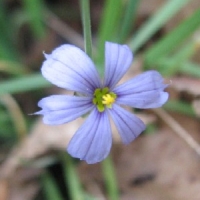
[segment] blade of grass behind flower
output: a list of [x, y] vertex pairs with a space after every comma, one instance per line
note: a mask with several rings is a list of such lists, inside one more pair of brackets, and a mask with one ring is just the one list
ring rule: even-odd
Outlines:
[[158, 70], [162, 72], [165, 76], [170, 76], [174, 75], [178, 72], [180, 71], [182, 65], [192, 57], [196, 51], [196, 42], [194, 41], [190, 41], [190, 42], [183, 46], [181, 46], [177, 53], [174, 54], [169, 57], [165, 57], [159, 61], [158, 68], [159, 68]]
[[2, 72], [6, 73], [10, 75], [21, 76], [27, 73], [28, 70], [27, 70], [26, 66], [20, 63], [11, 61], [3, 60], [4, 59], [0, 60], [0, 72]]
[[28, 17], [30, 21], [30, 25], [33, 32], [36, 38], [40, 38], [44, 36], [45, 34], [45, 30], [44, 26], [42, 22], [43, 16], [43, 1], [41, 0], [22, 0], [23, 4], [26, 14]]
[[168, 110], [174, 112], [181, 113], [181, 114], [193, 117], [195, 116], [195, 113], [193, 107], [192, 108], [191, 104], [187, 103], [181, 101], [169, 100], [163, 107]]
[[47, 172], [46, 172], [42, 175], [42, 179], [44, 191], [45, 196], [47, 200], [65, 200], [62, 197], [61, 193], [60, 192], [56, 183], [51, 175]]
[[28, 76], [28, 75], [24, 77], [16, 78], [0, 82], [0, 94], [15, 93], [24, 92], [32, 90], [44, 88], [50, 86], [50, 84], [47, 80], [43, 78], [41, 74], [33, 74]]
[[115, 170], [111, 156], [108, 156], [102, 163], [102, 170], [104, 177], [106, 189], [107, 189], [108, 199], [113, 200], [118, 200], [120, 198], [119, 195], [118, 184], [116, 178]]
[[3, 34], [1, 34], [0, 39], [0, 58], [6, 60], [13, 61], [17, 61], [19, 57], [18, 58], [17, 52], [13, 49], [15, 48], [12, 48], [9, 41], [5, 38]]
[[137, 12], [137, 7], [138, 9], [139, 3], [141, 1], [137, 0], [130, 0], [127, 2], [126, 9], [124, 11], [124, 16], [122, 20], [121, 27], [119, 35], [119, 40], [117, 41], [122, 42], [124, 42], [127, 38], [131, 30], [132, 29], [133, 29], [136, 16]]
[[158, 62], [165, 56], [166, 56], [170, 53], [179, 45], [184, 42], [187, 38], [193, 34], [195, 30], [197, 30], [200, 26], [200, 9], [197, 9], [192, 15], [181, 23], [178, 27], [173, 30], [162, 39], [154, 45], [149, 49], [147, 51], [145, 54], [145, 63], [147, 66], [151, 66], [156, 64]]
[[158, 30], [171, 18], [185, 5], [192, 0], [168, 0], [151, 18], [136, 32], [130, 42], [130, 46], [133, 51], [136, 52], [152, 35]]
[[115, 38], [117, 30], [117, 26], [121, 15], [122, 13], [122, 1], [120, 0], [106, 0], [105, 3], [102, 14], [102, 18], [100, 24], [100, 26], [98, 32], [97, 42], [98, 56], [97, 60], [100, 62], [104, 61], [103, 60], [104, 55], [104, 51], [105, 41], [113, 41], [117, 40]]
[[18, 57], [17, 51], [15, 51], [11, 42], [11, 39], [12, 25], [8, 30], [9, 18], [7, 15], [5, 7], [3, 1], [0, 1], [0, 25], [1, 29], [0, 40], [0, 58], [2, 58], [6, 60], [10, 60], [14, 61], [18, 60], [19, 55]]
[[192, 63], [188, 61], [188, 62], [183, 63], [180, 68], [179, 71], [182, 73], [184, 73], [197, 78], [200, 78], [200, 65], [196, 64], [197, 63]]
[[85, 1], [79, 0], [80, 5], [81, 9], [81, 13], [82, 23], [83, 30], [85, 51], [88, 55], [91, 59], [92, 57], [92, 42], [91, 29], [90, 12], [90, 4], [89, 0], [83, 0]]
[[72, 159], [69, 155], [63, 154], [62, 155], [62, 159], [64, 175], [66, 184], [68, 186], [67, 188], [69, 192], [70, 198], [72, 200], [84, 200], [84, 197], [82, 189], [80, 183], [77, 173], [75, 169], [75, 166]]

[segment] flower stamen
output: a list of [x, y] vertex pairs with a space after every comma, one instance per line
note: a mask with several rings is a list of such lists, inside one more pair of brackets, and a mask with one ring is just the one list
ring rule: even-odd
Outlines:
[[102, 89], [101, 88], [97, 88], [94, 93], [93, 104], [95, 104], [96, 105], [99, 112], [103, 112], [105, 109], [105, 107], [110, 108], [112, 108], [112, 104], [114, 103], [117, 96], [115, 93], [111, 92], [109, 92], [109, 88], [106, 87]]

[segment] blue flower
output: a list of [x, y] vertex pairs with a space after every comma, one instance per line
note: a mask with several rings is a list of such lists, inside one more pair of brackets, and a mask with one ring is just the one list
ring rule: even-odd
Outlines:
[[70, 155], [85, 161], [90, 164], [99, 162], [106, 158], [110, 151], [112, 143], [112, 135], [109, 117], [110, 115], [114, 122], [124, 144], [128, 144], [134, 140], [145, 128], [144, 123], [137, 117], [120, 106], [127, 105], [136, 108], [141, 108], [145, 109], [152, 108], [156, 108], [161, 106], [168, 100], [168, 93], [163, 90], [168, 86], [163, 83], [163, 78], [158, 72], [153, 70], [145, 72], [135, 77], [120, 85], [116, 85], [129, 68], [132, 62], [133, 56], [131, 51], [127, 45], [122, 45], [106, 42], [105, 47], [105, 73], [104, 80], [101, 82], [99, 75], [92, 61], [83, 51], [76, 47], [68, 44], [58, 47], [49, 55], [45, 54], [46, 60], [41, 67], [42, 75], [49, 81], [59, 87], [77, 92], [79, 95], [75, 96], [65, 95], [54, 95], [44, 98], [37, 105], [43, 109], [35, 114], [44, 115], [43, 120], [45, 124], [55, 125], [69, 122], [88, 113], [90, 113], [86, 120], [73, 136], [68, 145], [67, 150]]

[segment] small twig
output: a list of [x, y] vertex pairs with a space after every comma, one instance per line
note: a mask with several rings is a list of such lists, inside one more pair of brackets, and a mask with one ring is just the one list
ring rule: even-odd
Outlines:
[[199, 155], [200, 155], [200, 146], [191, 136], [176, 120], [165, 111], [163, 109], [159, 108], [160, 109], [153, 109], [153, 110], [167, 125], [180, 137]]

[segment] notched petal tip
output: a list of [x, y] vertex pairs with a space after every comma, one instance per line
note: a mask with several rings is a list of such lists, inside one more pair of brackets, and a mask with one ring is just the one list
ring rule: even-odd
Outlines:
[[50, 59], [51, 57], [51, 55], [45, 53], [45, 51], [43, 51], [43, 54], [46, 59]]
[[150, 71], [145, 72], [122, 84], [118, 86], [113, 90], [117, 95], [118, 96], [117, 101], [118, 104], [127, 105], [136, 108], [144, 109], [161, 107], [167, 101], [169, 96], [168, 92], [164, 91], [168, 85], [164, 83], [164, 80], [160, 73], [154, 70], [150, 70]]
[[99, 76], [97, 71], [91, 59], [82, 50], [78, 48], [73, 45], [65, 44], [67, 45], [62, 45], [54, 50], [49, 55], [45, 54], [46, 59], [43, 63], [41, 70], [44, 77], [51, 82], [59, 87], [71, 90], [85, 94], [91, 94], [93, 90], [101, 85]]

